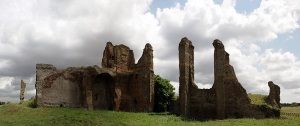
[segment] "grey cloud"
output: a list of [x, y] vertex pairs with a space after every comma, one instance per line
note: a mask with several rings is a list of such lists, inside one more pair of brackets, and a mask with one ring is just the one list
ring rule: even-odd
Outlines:
[[283, 80], [282, 78], [278, 77], [274, 78], [272, 78], [272, 81], [276, 84], [278, 84], [285, 89], [293, 89], [300, 88], [299, 80]]
[[20, 77], [14, 77], [14, 79], [11, 84], [11, 85], [13, 88], [13, 90], [19, 91], [20, 89], [21, 84], [21, 80], [25, 81], [23, 82], [26, 83], [26, 90], [29, 91], [35, 90], [35, 76], [33, 76], [28, 78]]
[[[179, 70], [178, 59], [177, 61], [175, 60], [159, 60], [158, 62], [154, 62], [155, 68], [154, 66], [154, 72], [162, 77], [174, 82], [178, 82], [179, 78]], [[155, 64], [155, 63], [159, 63], [157, 64]]]
[[6, 97], [19, 98], [20, 96], [20, 94], [16, 93], [12, 93], [12, 91], [10, 90], [4, 89], [0, 89], [0, 96], [2, 97]]
[[[195, 53], [194, 57], [195, 61], [194, 60], [195, 68], [195, 81], [204, 84], [213, 84], [214, 78], [214, 57], [213, 53], [214, 53], [212, 47], [211, 47], [207, 49], [199, 49], [202, 51]], [[196, 46], [195, 48], [197, 48]]]

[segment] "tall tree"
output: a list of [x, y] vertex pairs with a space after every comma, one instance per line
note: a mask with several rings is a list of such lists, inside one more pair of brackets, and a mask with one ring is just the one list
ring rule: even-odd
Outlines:
[[168, 111], [168, 110], [170, 103], [173, 99], [175, 94], [174, 92], [175, 88], [171, 85], [169, 80], [163, 78], [158, 75], [155, 75], [155, 97], [154, 108], [154, 112], [163, 112]]

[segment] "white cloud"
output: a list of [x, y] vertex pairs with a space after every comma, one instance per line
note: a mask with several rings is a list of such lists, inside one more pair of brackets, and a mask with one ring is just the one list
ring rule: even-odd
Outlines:
[[255, 44], [251, 43], [249, 47], [249, 53], [255, 53], [260, 51], [260, 47]]
[[284, 41], [286, 41], [290, 40], [294, 38], [293, 36], [288, 36], [286, 40]]
[[15, 102], [19, 102], [20, 94], [20, 85], [22, 79], [26, 84], [25, 99], [28, 99], [35, 95], [35, 77], [26, 78], [14, 77], [0, 77], [0, 101], [6, 101]]
[[[232, 11], [233, 8], [236, 4], [236, 0], [223, 0], [223, 2], [221, 6], [225, 8], [230, 8]], [[234, 11], [235, 11], [235, 10], [234, 9]]]
[[267, 51], [266, 49], [265, 55], [266, 56], [262, 57], [262, 63], [265, 64], [266, 64], [267, 69], [270, 71], [279, 71], [288, 70], [295, 66], [296, 66], [298, 61], [296, 61], [297, 59], [292, 53], [288, 52], [286, 52], [282, 53], [282, 50], [280, 50], [277, 52], [273, 53], [272, 50], [273, 49], [268, 49]]
[[0, 77], [0, 82], [2, 82], [0, 86], [0, 89], [6, 89], [7, 87], [11, 87], [11, 83], [13, 79], [13, 77]]
[[170, 85], [171, 83], [175, 89], [174, 91], [176, 96], [179, 96], [179, 82], [170, 81]]

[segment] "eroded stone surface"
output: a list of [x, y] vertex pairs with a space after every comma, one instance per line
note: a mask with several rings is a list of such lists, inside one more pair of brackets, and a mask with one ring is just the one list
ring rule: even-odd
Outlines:
[[146, 44], [142, 56], [136, 65], [135, 62], [133, 51], [128, 47], [124, 45], [118, 45], [114, 46], [111, 42], [108, 42], [103, 53], [103, 58], [101, 62], [102, 68], [97, 66], [79, 67], [70, 67], [66, 69], [60, 70], [49, 64], [36, 64], [37, 73], [36, 75], [37, 105], [40, 106], [57, 106], [80, 107], [91, 109], [106, 109], [111, 110], [134, 111], [146, 111], [144, 112], [152, 111], [154, 99], [154, 83], [153, 60], [153, 50], [151, 44]]

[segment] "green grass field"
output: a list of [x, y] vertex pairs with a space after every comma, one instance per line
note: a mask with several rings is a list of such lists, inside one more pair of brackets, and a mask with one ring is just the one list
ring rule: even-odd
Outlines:
[[[96, 110], [94, 111], [76, 108], [30, 108], [20, 104], [8, 104], [6, 105], [0, 105], [0, 126], [18, 126], [22, 125], [35, 126], [51, 125], [49, 126], [66, 125], [93, 125], [100, 125], [108, 126], [112, 125], [139, 126], [183, 126], [193, 125], [202, 126], [256, 126], [268, 125], [271, 126], [300, 126], [300, 117], [290, 116], [284, 116], [279, 119], [228, 119], [224, 120], [198, 121], [186, 121], [176, 116], [165, 113], [140, 113], [120, 112], [112, 111]], [[293, 112], [297, 111], [300, 112], [300, 107], [291, 107], [289, 108], [281, 108], [286, 112]]]
[[[281, 112], [288, 113], [296, 113], [300, 114], [300, 107], [282, 107], [281, 110]], [[300, 118], [300, 117], [299, 116], [299, 118]]]

